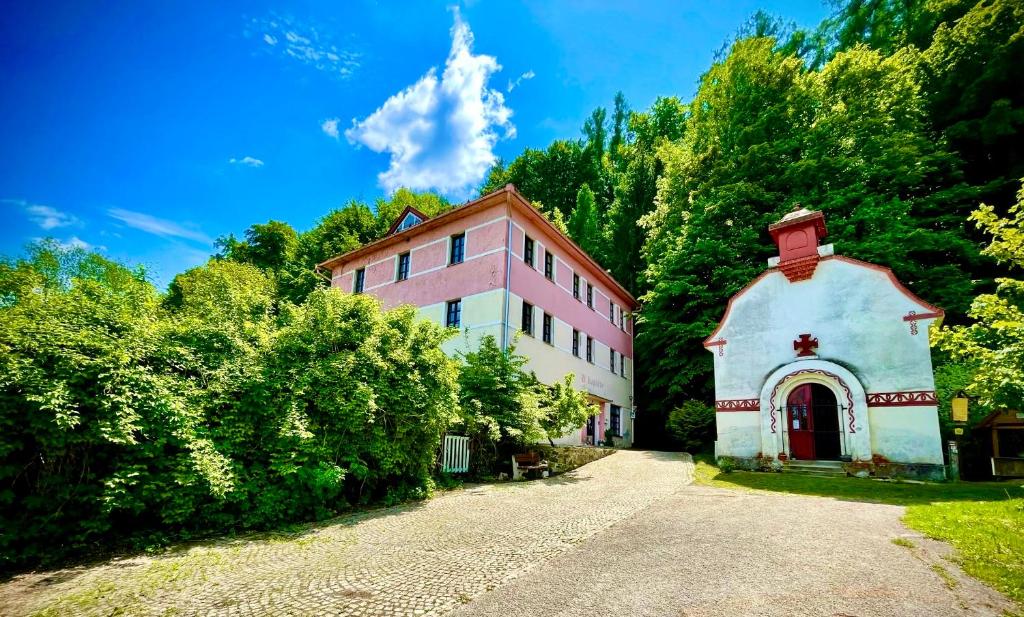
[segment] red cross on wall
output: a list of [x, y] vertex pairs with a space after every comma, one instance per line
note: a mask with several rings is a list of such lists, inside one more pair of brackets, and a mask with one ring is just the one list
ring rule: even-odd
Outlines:
[[813, 349], [817, 348], [819, 343], [817, 338], [811, 338], [811, 334], [800, 334], [798, 339], [793, 342], [793, 348], [798, 351], [797, 357], [811, 356], [815, 355]]

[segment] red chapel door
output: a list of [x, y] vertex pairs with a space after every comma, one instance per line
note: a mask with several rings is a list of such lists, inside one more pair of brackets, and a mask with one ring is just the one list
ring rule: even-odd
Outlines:
[[790, 449], [790, 454], [794, 459], [815, 460], [815, 444], [813, 426], [812, 399], [812, 389], [810, 383], [798, 387], [789, 394], [786, 407]]

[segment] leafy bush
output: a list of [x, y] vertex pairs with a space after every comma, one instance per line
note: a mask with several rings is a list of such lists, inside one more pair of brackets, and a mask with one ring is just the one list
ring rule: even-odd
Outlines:
[[580, 427], [593, 412], [584, 392], [573, 389], [574, 374], [567, 374], [563, 381], [549, 387], [539, 382], [534, 375], [523, 370], [527, 358], [516, 353], [514, 344], [506, 351], [502, 351], [493, 336], [482, 337], [477, 350], [462, 355], [463, 364], [458, 379], [462, 414], [457, 427], [470, 437], [471, 464], [476, 475], [488, 475], [495, 471], [496, 461], [503, 460], [526, 445], [560, 436], [567, 430]]
[[666, 422], [666, 430], [684, 451], [699, 452], [707, 449], [714, 440], [715, 432], [715, 412], [714, 408], [695, 400], [689, 400], [671, 411]]
[[179, 276], [164, 299], [139, 271], [131, 271], [100, 256], [44, 244], [33, 248], [26, 260], [0, 262], [0, 569], [33, 564], [111, 542], [157, 543], [209, 531], [255, 528], [329, 516], [351, 503], [390, 502], [429, 495], [434, 458], [443, 432], [458, 413], [457, 363], [439, 349], [450, 333], [435, 324], [416, 321], [412, 307], [382, 313], [374, 299], [320, 289], [298, 306], [277, 300], [274, 280], [252, 265], [217, 260]]

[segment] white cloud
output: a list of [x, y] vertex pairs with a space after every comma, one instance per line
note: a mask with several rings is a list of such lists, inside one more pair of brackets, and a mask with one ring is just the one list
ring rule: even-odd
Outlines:
[[268, 47], [264, 47], [267, 51], [278, 50], [272, 53], [278, 53], [343, 79], [350, 77], [360, 66], [361, 53], [341, 48], [329, 36], [322, 33], [312, 26], [303, 24], [292, 18], [272, 14], [269, 18], [250, 20], [245, 32], [246, 36], [258, 35]]
[[513, 112], [505, 105], [502, 93], [487, 86], [490, 76], [501, 69], [494, 56], [472, 54], [473, 33], [455, 9], [455, 22], [451, 30], [452, 46], [441, 77], [433, 67], [414, 84], [389, 98], [381, 107], [363, 120], [355, 120], [345, 134], [350, 143], [363, 145], [376, 152], [387, 152], [391, 155], [390, 168], [378, 176], [381, 185], [391, 191], [403, 186], [415, 189], [436, 189], [446, 193], [463, 193], [481, 181], [496, 158], [492, 150], [499, 138], [496, 128], [503, 128], [505, 138], [515, 137], [515, 129], [509, 120]]
[[258, 168], [263, 166], [264, 162], [261, 160], [250, 156], [246, 156], [240, 159], [234, 157], [230, 158], [228, 162], [232, 164], [244, 165], [245, 166]]
[[210, 237], [198, 230], [190, 229], [172, 221], [133, 211], [117, 208], [108, 210], [108, 215], [129, 227], [166, 238], [180, 238], [203, 243], [209, 245], [214, 242]]
[[47, 205], [35, 204], [30, 203], [22, 199], [1, 199], [2, 203], [8, 203], [24, 209], [28, 214], [30, 220], [38, 225], [42, 229], [47, 230], [76, 225], [80, 225], [81, 221], [75, 216]]
[[54, 238], [46, 239], [37, 237], [32, 239], [35, 242], [54, 242], [60, 249], [67, 250], [79, 249], [87, 251], [95, 250], [106, 251], [108, 247], [101, 245], [94, 245], [82, 240], [76, 236], [72, 236], [66, 240], [52, 239]]
[[528, 70], [519, 76], [515, 81], [509, 80], [507, 92], [512, 92], [516, 88], [520, 86], [523, 81], [529, 80], [534, 78], [535, 74], [533, 70]]
[[339, 136], [339, 118], [334, 117], [323, 121], [321, 125], [321, 130], [330, 137], [337, 139]]

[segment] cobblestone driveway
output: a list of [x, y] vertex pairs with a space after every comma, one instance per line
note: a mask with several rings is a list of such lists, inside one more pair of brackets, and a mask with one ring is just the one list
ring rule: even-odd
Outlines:
[[0, 587], [0, 614], [30, 614], [42, 610], [47, 614], [102, 615], [411, 615], [442, 614], [568, 550], [597, 533], [684, 488], [692, 476], [692, 465], [676, 454], [621, 451], [567, 474], [543, 481], [482, 486], [450, 493], [422, 503], [355, 515], [296, 536], [247, 539], [194, 548], [164, 557], [125, 559], [87, 568], [21, 576]]

